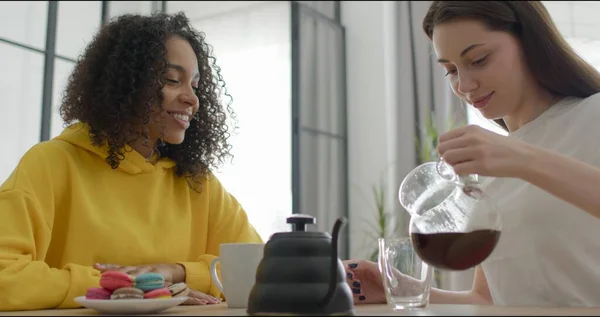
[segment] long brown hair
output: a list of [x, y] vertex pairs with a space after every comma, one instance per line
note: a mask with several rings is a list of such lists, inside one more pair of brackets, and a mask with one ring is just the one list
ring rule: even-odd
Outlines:
[[[553, 94], [562, 97], [569, 96], [585, 98], [600, 92], [600, 73], [576, 54], [560, 33], [543, 4], [539, 1], [433, 1], [423, 21], [422, 27], [431, 41], [435, 25], [457, 19], [472, 19], [482, 22], [491, 30], [508, 32], [520, 40], [526, 58], [526, 62], [534, 76], [541, 86]], [[502, 119], [494, 121], [508, 131], [507, 127]]]

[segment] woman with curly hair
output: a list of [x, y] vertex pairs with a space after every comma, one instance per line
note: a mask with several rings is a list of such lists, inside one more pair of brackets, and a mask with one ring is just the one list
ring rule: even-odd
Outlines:
[[151, 16], [125, 15], [102, 27], [80, 58], [68, 82], [60, 110], [62, 117], [69, 126], [56, 138], [33, 146], [22, 158], [13, 173], [0, 188], [0, 285], [0, 310], [24, 310], [78, 307], [73, 298], [84, 295], [88, 288], [98, 286], [100, 274], [107, 270], [117, 270], [135, 275], [151, 271], [161, 273], [168, 283], [185, 282], [191, 290], [189, 304], [219, 303], [221, 294], [211, 281], [208, 268], [221, 243], [263, 243], [239, 203], [222, 186], [211, 170], [230, 155], [226, 120], [230, 107], [223, 108], [220, 95], [225, 86], [203, 34], [194, 31], [184, 13], [174, 15], [156, 14]]

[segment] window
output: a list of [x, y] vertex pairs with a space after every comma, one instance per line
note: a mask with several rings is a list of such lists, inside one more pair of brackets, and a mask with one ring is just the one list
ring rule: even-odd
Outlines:
[[258, 5], [268, 4], [269, 1], [167, 1], [167, 9], [168, 13], [174, 13], [182, 11], [186, 14], [191, 21], [203, 21], [220, 16], [227, 16], [231, 18], [233, 13], [239, 17], [243, 16], [243, 14], [253, 10]]
[[[67, 2], [61, 1], [59, 7], [57, 31], [57, 54], [73, 60], [77, 59], [99, 30], [101, 19], [101, 1], [81, 1]], [[53, 83], [52, 113], [51, 122], [50, 138], [58, 136], [64, 128], [64, 123], [59, 113], [59, 109], [67, 80], [74, 68], [75, 62], [58, 58], [55, 61]], [[152, 10], [152, 1], [110, 1], [108, 7], [109, 18], [128, 13], [137, 14], [150, 14]], [[84, 12], [87, 14], [80, 14]]]
[[79, 56], [98, 30], [101, 22], [101, 1], [60, 1], [58, 7], [56, 49], [56, 54], [70, 58], [75, 60]]
[[0, 157], [0, 183], [5, 181], [12, 172], [25, 152], [39, 141], [40, 136], [42, 92], [44, 64], [44, 54], [0, 42], [0, 69], [2, 69], [2, 76], [0, 76], [0, 94], [2, 98], [0, 105], [0, 135], [2, 135], [2, 153]]
[[27, 45], [41, 50], [45, 50], [46, 31], [47, 25], [48, 1], [0, 1], [0, 36], [4, 39]]
[[290, 230], [285, 218], [292, 213], [291, 161], [291, 67], [289, 2], [256, 2], [252, 4], [240, 2], [235, 6], [235, 2], [188, 2], [168, 3], [167, 8], [170, 12], [184, 11], [198, 30], [206, 33], [206, 40], [214, 49], [214, 54], [229, 93], [233, 96], [232, 107], [236, 115], [238, 128], [231, 138], [233, 160], [215, 172], [227, 190], [236, 197], [247, 213], [250, 221], [265, 241], [275, 232]]
[[54, 138], [60, 134], [64, 128], [63, 120], [60, 116], [59, 112], [59, 108], [61, 103], [63, 94], [67, 84], [67, 80], [74, 68], [74, 63], [69, 61], [65, 61], [60, 59], [56, 59], [54, 69], [54, 75], [52, 107], [52, 116], [51, 123], [50, 138]]
[[249, 219], [261, 236], [266, 242], [272, 233], [279, 231], [289, 231], [289, 226], [286, 222], [286, 217], [292, 213], [291, 164], [291, 126], [290, 122], [291, 112], [290, 72], [289, 43], [260, 47], [227, 52], [221, 51], [215, 45], [215, 53], [228, 88], [234, 99], [232, 106], [238, 120], [238, 131], [231, 138], [233, 160], [215, 173], [229, 192], [235, 196], [248, 214]]
[[109, 19], [123, 14], [134, 14], [149, 15], [152, 11], [152, 1], [110, 1], [108, 7], [109, 15]]

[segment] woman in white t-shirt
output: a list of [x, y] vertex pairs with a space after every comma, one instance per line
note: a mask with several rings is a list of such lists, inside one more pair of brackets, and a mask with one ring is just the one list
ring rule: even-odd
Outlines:
[[[600, 74], [577, 55], [560, 34], [543, 5], [537, 1], [434, 1], [423, 22], [424, 31], [431, 40], [440, 65], [444, 68], [454, 93], [463, 100], [477, 109], [485, 118], [493, 120], [509, 132], [509, 136], [502, 136], [476, 126], [460, 127], [440, 136], [438, 151], [458, 174], [475, 174], [491, 177], [485, 189], [500, 205], [504, 231], [495, 250], [489, 258], [476, 268], [472, 290], [461, 292], [432, 289], [431, 303], [488, 304], [522, 306], [600, 306], [600, 93]], [[356, 303], [386, 302], [381, 280], [376, 263], [365, 261], [346, 261], [349, 283], [356, 293]]]

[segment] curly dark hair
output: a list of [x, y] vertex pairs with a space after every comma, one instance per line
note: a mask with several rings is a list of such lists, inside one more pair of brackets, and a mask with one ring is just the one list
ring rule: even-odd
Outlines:
[[[228, 93], [212, 52], [212, 47], [205, 42], [205, 34], [194, 30], [185, 14], [181, 12], [176, 14], [156, 13], [150, 16], [126, 14], [118, 17], [102, 27], [81, 56], [68, 80], [60, 108], [60, 113], [66, 125], [79, 121], [89, 125], [91, 142], [96, 146], [108, 145], [108, 156], [104, 159], [114, 170], [124, 158], [125, 146], [133, 144], [141, 138], [148, 140], [147, 129], [139, 129], [147, 126], [151, 120], [151, 108], [158, 106], [162, 110], [164, 78], [167, 72], [166, 39], [176, 34], [189, 42], [197, 56], [200, 78], [196, 94], [199, 99], [199, 110], [193, 118], [181, 144], [163, 144], [160, 149], [161, 156], [171, 158], [176, 164], [176, 174], [198, 183], [201, 176], [209, 174], [211, 169], [223, 163], [226, 158], [230, 157], [229, 130], [226, 123], [227, 117], [234, 118], [231, 106], [232, 98]], [[221, 104], [221, 92], [230, 99], [226, 106]]]

